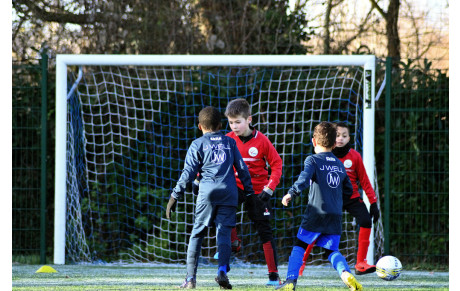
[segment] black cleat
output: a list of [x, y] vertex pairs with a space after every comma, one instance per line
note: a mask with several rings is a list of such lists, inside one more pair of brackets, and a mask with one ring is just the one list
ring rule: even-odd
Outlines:
[[232, 289], [232, 285], [231, 285], [227, 276], [224, 271], [220, 271], [218, 275], [215, 279], [215, 280], [219, 285], [221, 290], [222, 289]]
[[266, 286], [271, 286], [276, 287], [282, 284], [281, 280], [280, 279], [279, 274], [276, 272], [273, 272], [269, 273], [269, 280], [266, 284]]

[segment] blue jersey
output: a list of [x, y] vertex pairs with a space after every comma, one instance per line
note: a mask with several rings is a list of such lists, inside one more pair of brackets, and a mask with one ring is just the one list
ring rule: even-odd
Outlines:
[[307, 157], [304, 164], [304, 169], [297, 180], [288, 192], [293, 198], [300, 195], [302, 191], [310, 187], [307, 206], [302, 220], [301, 227], [308, 231], [326, 234], [341, 234], [343, 195], [347, 195], [351, 196], [353, 192], [352, 184], [341, 161], [335, 155], [330, 152], [324, 152]]
[[201, 178], [197, 200], [197, 204], [207, 204], [218, 205], [237, 206], [238, 198], [238, 190], [235, 175], [233, 168], [235, 168], [247, 194], [254, 194], [248, 169], [236, 145], [235, 140], [222, 134], [221, 132], [208, 132], [201, 137], [193, 141], [189, 148], [185, 159], [184, 168], [177, 184], [173, 191], [172, 195], [177, 199], [183, 195], [187, 184], [193, 181], [199, 172]]

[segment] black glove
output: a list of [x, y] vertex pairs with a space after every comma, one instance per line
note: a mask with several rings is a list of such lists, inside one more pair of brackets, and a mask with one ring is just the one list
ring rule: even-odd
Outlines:
[[192, 184], [192, 192], [195, 196], [198, 195], [199, 189], [199, 181], [195, 180]]
[[171, 196], [167, 205], [166, 212], [166, 218], [169, 219], [170, 219], [171, 215], [171, 212], [175, 212], [176, 207], [177, 199], [176, 199], [172, 196]]
[[271, 194], [264, 189], [258, 196], [259, 199], [263, 202], [264, 202], [264, 203], [269, 201], [273, 193], [272, 191], [272, 194]]
[[247, 196], [244, 190], [238, 189], [238, 205], [244, 203], [246, 200]]
[[374, 224], [376, 222], [377, 222], [380, 216], [379, 210], [376, 202], [370, 205], [370, 214], [373, 219]]

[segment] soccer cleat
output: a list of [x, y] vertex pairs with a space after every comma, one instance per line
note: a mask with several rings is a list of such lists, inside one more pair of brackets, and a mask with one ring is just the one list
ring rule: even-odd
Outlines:
[[348, 286], [351, 291], [359, 291], [364, 290], [362, 286], [356, 279], [352, 274], [346, 271], [343, 271], [341, 277], [342, 281]]
[[355, 274], [357, 275], [361, 275], [375, 272], [376, 270], [376, 266], [374, 265], [369, 265], [366, 260], [356, 264], [355, 267]]
[[279, 276], [277, 272], [272, 272], [270, 273], [269, 274], [269, 280], [266, 284], [266, 286], [276, 286], [274, 287], [281, 285], [281, 281]]
[[182, 284], [181, 284], [179, 288], [184, 289], [195, 289], [196, 287], [196, 280], [195, 278], [191, 278], [188, 280], [187, 281], [187, 277]]
[[296, 286], [297, 280], [298, 279], [287, 279], [284, 283], [275, 288], [275, 290], [294, 291]]
[[215, 280], [219, 285], [221, 290], [222, 289], [232, 289], [232, 285], [231, 285], [227, 276], [224, 271], [220, 271], [218, 275], [215, 279]]

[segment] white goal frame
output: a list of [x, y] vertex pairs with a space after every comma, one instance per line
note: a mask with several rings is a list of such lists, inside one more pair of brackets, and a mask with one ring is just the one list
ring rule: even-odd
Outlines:
[[[230, 55], [96, 55], [75, 55], [61, 54], [56, 56], [56, 128], [55, 161], [55, 210], [54, 243], [54, 264], [65, 264], [66, 201], [66, 147], [67, 125], [67, 97], [68, 93], [67, 76], [67, 66], [101, 65], [99, 66], [112, 65], [167, 66], [268, 66], [290, 66], [294, 67], [303, 66], [360, 66], [364, 67], [363, 130], [363, 161], [370, 181], [374, 189], [374, 139], [375, 95], [375, 55], [369, 55]], [[372, 227], [371, 240], [367, 257], [368, 262], [372, 265], [374, 264], [374, 227]], [[363, 195], [367, 207], [369, 208], [369, 202], [366, 195]]]

